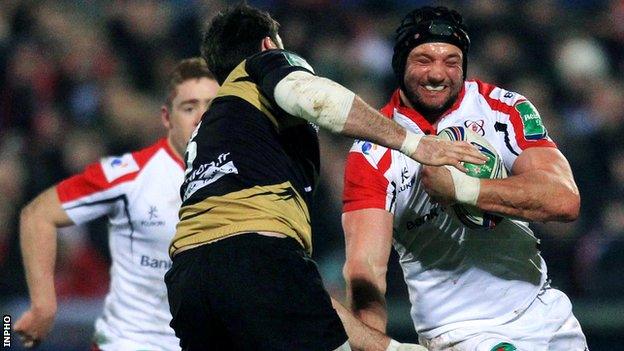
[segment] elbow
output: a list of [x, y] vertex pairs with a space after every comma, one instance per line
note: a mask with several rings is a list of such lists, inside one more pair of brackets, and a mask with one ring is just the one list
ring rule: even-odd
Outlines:
[[348, 290], [354, 293], [365, 291], [375, 291], [379, 294], [385, 294], [386, 285], [385, 282], [385, 275], [386, 269], [369, 264], [366, 259], [352, 259], [347, 259], [343, 268], [343, 276], [347, 285]]
[[37, 211], [37, 207], [35, 203], [31, 202], [24, 207], [23, 207], [20, 213], [20, 225], [25, 225], [23, 224], [27, 223], [33, 219], [36, 215]]
[[580, 197], [578, 192], [567, 195], [562, 206], [561, 214], [562, 222], [570, 222], [574, 221], [578, 218], [580, 211]]
[[345, 263], [343, 267], [342, 274], [343, 272], [343, 277], [348, 286], [350, 286], [352, 281], [357, 279], [366, 275], [367, 270], [364, 263], [358, 260], [352, 258], [348, 258]]
[[549, 211], [549, 215], [545, 218], [544, 222], [550, 221], [563, 222], [570, 222], [574, 221], [578, 218], [580, 211], [580, 197], [578, 192], [573, 192], [571, 191], [558, 197], [558, 201], [551, 204], [551, 210]]
[[47, 222], [48, 220], [48, 214], [50, 210], [41, 199], [41, 197], [37, 197], [30, 202], [25, 206], [24, 206], [20, 212], [19, 220], [20, 222], [20, 233], [24, 233], [24, 229], [32, 226], [33, 224]]

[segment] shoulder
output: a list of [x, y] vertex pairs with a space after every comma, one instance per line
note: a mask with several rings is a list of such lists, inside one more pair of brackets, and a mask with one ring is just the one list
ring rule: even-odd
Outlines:
[[109, 194], [111, 191], [116, 193], [130, 190], [127, 186], [131, 186], [146, 165], [163, 146], [167, 140], [163, 139], [150, 146], [143, 149], [116, 156], [108, 156], [101, 159], [97, 162], [88, 165], [82, 173], [77, 174], [58, 183], [56, 187], [59, 198], [63, 203], [69, 202], [77, 199], [98, 194]]
[[310, 72], [310, 73], [314, 73], [313, 69], [306, 60], [296, 53], [285, 50], [277, 49], [272, 50], [268, 50], [260, 52], [249, 57], [246, 61], [246, 68], [250, 74], [254, 71], [265, 69], [269, 67], [273, 69], [283, 67], [298, 67]]
[[519, 93], [504, 89], [495, 85], [478, 80], [466, 81], [467, 90], [476, 96], [485, 100], [491, 109], [498, 112], [508, 113], [513, 111], [515, 106], [527, 100], [527, 98]]
[[356, 155], [360, 155], [356, 158], [362, 161], [359, 162], [365, 162], [375, 169], [385, 172], [390, 167], [392, 150], [368, 141], [356, 139], [349, 152], [349, 157], [353, 158]]
[[114, 183], [120, 180], [133, 180], [140, 172], [159, 151], [165, 148], [166, 139], [162, 139], [157, 142], [145, 148], [117, 156], [108, 156], [101, 159], [99, 163], [107, 182]]

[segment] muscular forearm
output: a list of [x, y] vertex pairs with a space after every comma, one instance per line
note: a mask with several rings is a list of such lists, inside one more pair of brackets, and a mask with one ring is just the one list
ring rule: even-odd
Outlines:
[[437, 165], [449, 165], [463, 169], [459, 162], [483, 163], [485, 159], [474, 147], [465, 142], [455, 142], [443, 141], [433, 136], [422, 136], [408, 131], [395, 122], [383, 116], [346, 88], [330, 80], [301, 71], [294, 71], [284, 78], [275, 86], [274, 97], [277, 104], [289, 114], [303, 118], [324, 128], [340, 134], [373, 142], [382, 146], [399, 150], [410, 157], [424, 164]]
[[20, 221], [20, 244], [25, 272], [33, 309], [43, 308], [49, 312], [56, 309], [56, 299], [54, 285], [54, 274], [57, 245], [56, 236], [57, 228], [73, 224], [61, 206], [55, 187], [51, 187], [38, 196], [22, 210]]
[[54, 285], [54, 272], [57, 246], [56, 241], [56, 227], [42, 218], [41, 210], [43, 210], [35, 201], [25, 208], [22, 212], [20, 224], [20, 244], [24, 267], [33, 310], [40, 308], [48, 310], [56, 308], [56, 299]]
[[392, 234], [393, 214], [381, 209], [370, 208], [351, 211], [343, 214], [343, 227], [345, 235], [346, 259], [343, 271], [343, 275], [347, 284], [347, 296], [351, 307], [355, 315], [368, 325], [385, 333], [387, 321], [386, 306], [385, 299], [387, 266], [390, 254], [392, 242]]
[[578, 215], [580, 203], [578, 190], [573, 182], [563, 180], [559, 175], [540, 170], [536, 170], [504, 179], [481, 179], [481, 188], [476, 205], [483, 210], [532, 221], [573, 221]]
[[378, 331], [363, 323], [355, 317], [343, 306], [338, 302], [332, 298], [332, 303], [344, 326], [349, 338], [349, 344], [356, 350], [368, 350], [372, 351], [377, 350], [383, 351], [387, 349], [391, 339], [386, 335]]
[[387, 314], [386, 303], [383, 291], [378, 286], [368, 279], [358, 278], [348, 281], [348, 286], [347, 293], [351, 308], [355, 316], [369, 326], [382, 332], [386, 332], [387, 320]]
[[396, 123], [382, 116], [375, 110], [357, 96], [355, 96], [352, 106], [342, 132], [344, 135], [365, 140], [394, 149], [400, 149], [406, 135], [406, 130]]

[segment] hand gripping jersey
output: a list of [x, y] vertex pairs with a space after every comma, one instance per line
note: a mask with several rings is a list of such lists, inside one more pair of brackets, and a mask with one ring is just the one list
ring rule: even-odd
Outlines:
[[74, 223], [81, 224], [102, 216], [109, 216], [109, 243], [112, 260], [110, 290], [106, 298], [102, 316], [96, 322], [95, 341], [101, 350], [141, 349], [158, 350], [179, 350], [178, 341], [169, 325], [171, 318], [163, 276], [171, 265], [168, 255], [168, 245], [175, 232], [180, 204], [179, 187], [183, 178], [182, 162], [175, 156], [165, 138], [150, 147], [118, 157], [109, 157], [87, 167], [83, 173], [58, 183], [57, 190], [63, 208]]
[[273, 95], [276, 84], [292, 71], [302, 70], [313, 73], [312, 68], [299, 56], [283, 50], [269, 50], [254, 55], [240, 63], [226, 79], [187, 146], [185, 179], [181, 189], [183, 203], [180, 212], [180, 222], [170, 248], [171, 256], [182, 247], [211, 242], [242, 232], [270, 231], [284, 234], [297, 240], [307, 251], [311, 252], [311, 231], [308, 204], [317, 181], [319, 169], [319, 148], [316, 128], [303, 119], [288, 114], [276, 104]]
[[[537, 248], [538, 241], [525, 222], [506, 219], [492, 230], [478, 231], [468, 229], [453, 215], [453, 211], [433, 203], [420, 184], [420, 164], [399, 152], [363, 141], [355, 141], [348, 157], [345, 175], [344, 212], [367, 208], [384, 209], [394, 214], [393, 229], [393, 244], [399, 254], [412, 305], [411, 315], [418, 333], [429, 339], [449, 330], [465, 326], [502, 322], [511, 319], [530, 304], [546, 279], [546, 267]], [[457, 101], [434, 129], [418, 112], [401, 105], [398, 90], [393, 96], [389, 104], [382, 109], [382, 113], [415, 133], [435, 134], [448, 126], [464, 126], [485, 137], [501, 155], [507, 170], [511, 170], [516, 157], [524, 150], [531, 147], [556, 147], [549, 138], [538, 113], [531, 103], [522, 96], [479, 81], [466, 81]]]

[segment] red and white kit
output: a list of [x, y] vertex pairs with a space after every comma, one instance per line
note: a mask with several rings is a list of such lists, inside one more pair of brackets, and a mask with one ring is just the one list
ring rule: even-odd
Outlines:
[[183, 178], [183, 163], [175, 154], [164, 138], [155, 144], [142, 150], [117, 157], [108, 157], [87, 167], [84, 172], [62, 181], [56, 188], [63, 208], [74, 223], [81, 224], [102, 216], [109, 216], [109, 245], [112, 259], [110, 291], [106, 297], [102, 316], [96, 322], [95, 341], [101, 350], [147, 349], [152, 350], [179, 350], [178, 341], [169, 325], [171, 318], [163, 276], [172, 264], [168, 255], [168, 247], [175, 232], [181, 201], [179, 191]]
[[[393, 231], [394, 246], [398, 253], [410, 296], [412, 320], [424, 344], [436, 349], [471, 338], [469, 332], [455, 334], [449, 337], [449, 331], [460, 330], [481, 333], [490, 326], [494, 329], [518, 318], [546, 290], [564, 294], [552, 289], [546, 289], [547, 273], [546, 266], [537, 248], [538, 241], [526, 222], [505, 219], [492, 230], [471, 230], [461, 224], [452, 211], [432, 202], [420, 183], [420, 164], [399, 152], [364, 141], [356, 141], [349, 154], [345, 173], [344, 212], [369, 208], [384, 209], [394, 214]], [[548, 136], [537, 111], [525, 97], [479, 81], [466, 81], [457, 101], [435, 127], [415, 111], [401, 105], [398, 90], [382, 110], [383, 114], [415, 133], [436, 135], [442, 129], [452, 126], [464, 126], [486, 138], [499, 153], [507, 170], [511, 170], [515, 160], [523, 150], [533, 147], [557, 147]], [[573, 318], [568, 300], [563, 312], [562, 323], [569, 316]], [[543, 349], [532, 342], [531, 350]], [[579, 325], [578, 331], [584, 344], [584, 339]], [[483, 349], [479, 346], [465, 349]]]

